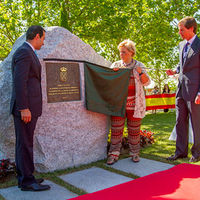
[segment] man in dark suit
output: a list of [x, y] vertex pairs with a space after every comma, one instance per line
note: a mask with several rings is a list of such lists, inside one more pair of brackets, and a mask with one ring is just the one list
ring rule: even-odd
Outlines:
[[45, 34], [45, 30], [40, 26], [31, 26], [26, 33], [26, 41], [16, 51], [13, 56], [12, 63], [13, 87], [11, 102], [11, 112], [14, 116], [14, 120], [16, 139], [16, 166], [17, 170], [18, 186], [21, 190], [26, 191], [40, 191], [50, 189], [49, 185], [42, 185], [43, 179], [36, 179], [33, 174], [34, 170], [33, 155], [33, 137], [36, 124], [38, 118], [42, 112], [42, 103], [41, 80], [41, 65], [37, 56], [34, 50], [39, 50], [44, 44]]
[[192, 162], [196, 162], [200, 160], [200, 39], [196, 36], [197, 26], [196, 20], [192, 17], [185, 17], [178, 23], [179, 31], [180, 36], [185, 40], [179, 43], [180, 60], [179, 65], [175, 71], [171, 70], [166, 71], [168, 75], [179, 74], [179, 80], [178, 87], [176, 95], [176, 132], [177, 134], [175, 155], [170, 156], [166, 159], [173, 161], [179, 158], [183, 158], [187, 157], [188, 153], [188, 130], [189, 118], [190, 116], [194, 137], [194, 143], [191, 150], [192, 156], [189, 161]]

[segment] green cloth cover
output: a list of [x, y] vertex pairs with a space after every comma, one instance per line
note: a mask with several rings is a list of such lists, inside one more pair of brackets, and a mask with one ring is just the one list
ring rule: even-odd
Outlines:
[[106, 115], [119, 116], [123, 117], [125, 114], [126, 102], [126, 98], [128, 94], [128, 87], [131, 69], [120, 69], [116, 72], [112, 69], [108, 68], [87, 63], [84, 64], [85, 87], [86, 108], [91, 111], [106, 114]]

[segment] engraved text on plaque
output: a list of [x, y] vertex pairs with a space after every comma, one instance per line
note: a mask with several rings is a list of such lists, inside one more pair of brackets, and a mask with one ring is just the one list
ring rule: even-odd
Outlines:
[[47, 62], [46, 65], [46, 69], [47, 89], [47, 102], [49, 103], [62, 102], [68, 101], [81, 100], [80, 93], [80, 77], [79, 64], [77, 63], [59, 63]]

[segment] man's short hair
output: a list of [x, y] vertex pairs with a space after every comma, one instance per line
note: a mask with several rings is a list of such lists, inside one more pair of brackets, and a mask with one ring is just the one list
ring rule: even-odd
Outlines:
[[195, 19], [195, 18], [187, 16], [187, 17], [184, 18], [179, 21], [178, 25], [181, 24], [183, 24], [185, 28], [186, 27], [188, 29], [192, 27], [195, 29], [193, 31], [196, 35], [197, 29], [197, 23]]
[[42, 35], [43, 37], [43, 32], [46, 32], [41, 26], [37, 25], [32, 25], [34, 26], [29, 27], [26, 33], [26, 40], [33, 40], [38, 33], [41, 39]]

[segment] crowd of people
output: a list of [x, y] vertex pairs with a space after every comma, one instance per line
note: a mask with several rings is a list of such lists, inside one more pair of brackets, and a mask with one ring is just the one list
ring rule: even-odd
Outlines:
[[[12, 63], [13, 85], [13, 89], [11, 101], [11, 112], [14, 118], [15, 131], [16, 135], [16, 160], [18, 187], [23, 191], [41, 191], [50, 189], [50, 186], [41, 184], [44, 180], [35, 178], [33, 174], [34, 170], [33, 155], [33, 136], [38, 117], [42, 114], [41, 68], [40, 62], [34, 51], [40, 49], [44, 45], [45, 35], [45, 30], [40, 26], [31, 26], [26, 33], [26, 41], [16, 51], [13, 56]], [[181, 158], [187, 157], [188, 153], [188, 116], [190, 116], [194, 137], [194, 143], [191, 150], [193, 154], [189, 162], [196, 162], [200, 160], [200, 124], [199, 126], [200, 111], [200, 41], [196, 34], [197, 28], [196, 20], [192, 17], [188, 17], [181, 19], [178, 25], [180, 35], [184, 41], [179, 44], [180, 57], [180, 61], [176, 70], [167, 70], [167, 75], [179, 74], [179, 82], [176, 97], [176, 131], [177, 135], [176, 144], [176, 150], [175, 154], [166, 159], [172, 161]], [[133, 58], [136, 53], [135, 43], [128, 39], [120, 43], [118, 47], [121, 60], [115, 62], [110, 66], [114, 73], [124, 68], [131, 69], [128, 89], [126, 101], [125, 117], [111, 116], [111, 144], [108, 153], [107, 164], [111, 165], [118, 161], [122, 144], [123, 131], [126, 118], [127, 120], [129, 149], [130, 157], [133, 162], [140, 162], [140, 129], [141, 123], [146, 111], [145, 102], [144, 86], [146, 86], [151, 82], [143, 63]], [[162, 93], [171, 93], [166, 83]], [[154, 94], [160, 93], [157, 87], [155, 88]], [[166, 113], [168, 110], [164, 110]]]

